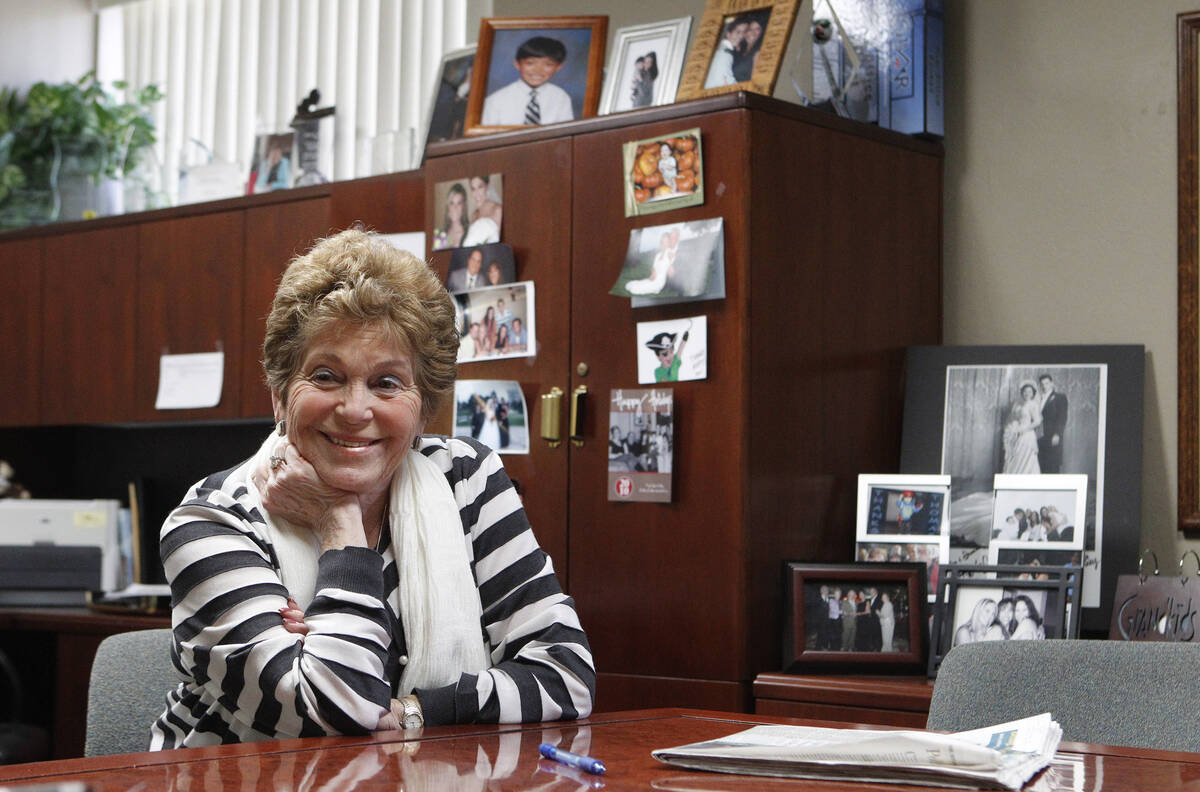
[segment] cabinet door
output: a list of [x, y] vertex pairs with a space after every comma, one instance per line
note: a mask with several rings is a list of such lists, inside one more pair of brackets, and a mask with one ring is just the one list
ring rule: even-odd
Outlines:
[[0, 398], [0, 425], [27, 425], [37, 423], [39, 416], [38, 401], [41, 389], [41, 316], [43, 267], [41, 239], [31, 239], [0, 244], [0, 282], [5, 283], [8, 293], [5, 306], [0, 313], [0, 365], [11, 374]]
[[243, 314], [241, 396], [240, 414], [244, 417], [270, 417], [272, 413], [269, 393], [264, 383], [264, 374], [261, 364], [265, 323], [281, 274], [293, 256], [306, 252], [315, 239], [328, 233], [330, 200], [321, 198], [256, 207], [245, 211], [245, 244], [243, 260], [245, 283]]
[[122, 227], [91, 231], [83, 231], [47, 237], [44, 242], [46, 299], [44, 303], [43, 326], [42, 423], [70, 424], [127, 421], [134, 419], [135, 355], [138, 250], [136, 231]]
[[[737, 681], [745, 664], [743, 499], [745, 351], [745, 219], [749, 204], [744, 159], [744, 111], [729, 111], [582, 135], [575, 138], [571, 326], [572, 363], [587, 364], [587, 376], [573, 372], [573, 385], [587, 384], [591, 404], [583, 446], [570, 450], [570, 549], [572, 589], [599, 668], [604, 673]], [[630, 299], [607, 293], [621, 273], [631, 229], [723, 217], [725, 299], [632, 308]], [[614, 389], [665, 387], [673, 391], [673, 495], [671, 503], [612, 502], [607, 493], [609, 402]], [[705, 202], [698, 206], [630, 218], [625, 217], [622, 188], [622, 144], [700, 126], [704, 158]], [[707, 317], [707, 379], [658, 386], [638, 384], [638, 356], [650, 353], [637, 345], [636, 324], [701, 316]], [[599, 702], [607, 710], [620, 704]]]
[[[242, 343], [243, 283], [242, 271], [243, 210], [224, 212], [145, 223], [139, 227], [137, 385], [137, 417], [142, 420], [174, 420], [236, 418], [239, 414]], [[224, 352], [223, 382], [219, 403], [210, 409], [155, 410], [161, 354]]]
[[[564, 441], [554, 449], [539, 438], [541, 408], [539, 396], [555, 387], [568, 392], [571, 231], [571, 141], [558, 139], [431, 159], [425, 165], [427, 242], [432, 240], [432, 225], [444, 216], [443, 208], [434, 206], [435, 184], [468, 177], [474, 174], [503, 174], [501, 241], [514, 247], [517, 280], [535, 282], [536, 352], [533, 356], [463, 363], [459, 366], [458, 379], [511, 380], [519, 383], [528, 407], [526, 422], [531, 453], [504, 455], [503, 460], [509, 475], [519, 482], [525, 508], [539, 543], [552, 557], [561, 583], [569, 589], [567, 549], [567, 475], [566, 406], [564, 400], [562, 429]], [[429, 431], [451, 433], [452, 403], [439, 416]], [[440, 250], [429, 257], [444, 279], [452, 254]]]
[[384, 233], [416, 232], [424, 230], [425, 182], [420, 171], [412, 171], [334, 183], [330, 186], [331, 220], [332, 231], [340, 231], [358, 222], [369, 229]]

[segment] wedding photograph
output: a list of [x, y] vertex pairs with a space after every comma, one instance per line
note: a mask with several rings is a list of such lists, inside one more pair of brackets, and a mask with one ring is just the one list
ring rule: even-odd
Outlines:
[[434, 187], [434, 225], [431, 236], [431, 250], [472, 247], [500, 242], [501, 236], [502, 211], [504, 198], [502, 173], [474, 175], [436, 183]]
[[718, 260], [718, 251], [724, 251], [723, 218], [713, 218], [633, 229], [630, 233], [629, 242], [621, 272], [609, 293], [617, 296], [663, 300], [670, 298], [697, 298], [705, 295]]
[[455, 381], [454, 414], [455, 435], [472, 437], [501, 454], [529, 454], [529, 434], [527, 405], [519, 383], [514, 381], [476, 380], [459, 380]]

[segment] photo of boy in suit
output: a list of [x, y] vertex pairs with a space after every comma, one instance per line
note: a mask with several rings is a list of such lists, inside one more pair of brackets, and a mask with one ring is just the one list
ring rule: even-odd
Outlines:
[[483, 126], [510, 126], [550, 124], [573, 120], [575, 116], [570, 97], [565, 90], [550, 81], [562, 67], [567, 58], [567, 49], [559, 39], [538, 35], [527, 39], [517, 48], [514, 64], [520, 76], [512, 82], [488, 94], [484, 102], [481, 121]]

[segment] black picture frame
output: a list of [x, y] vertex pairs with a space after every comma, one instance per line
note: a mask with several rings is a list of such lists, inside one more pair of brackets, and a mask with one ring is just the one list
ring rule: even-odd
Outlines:
[[[1102, 528], [1098, 606], [1082, 607], [1082, 631], [1099, 636], [1107, 633], [1117, 575], [1131, 572], [1136, 565], [1141, 517], [1141, 474], [1143, 395], [1145, 348], [1141, 345], [1040, 345], [1036, 346], [914, 346], [907, 349], [904, 417], [900, 467], [902, 473], [951, 473], [942, 466], [943, 436], [947, 389], [947, 369], [952, 366], [1013, 366], [1039, 368], [1097, 365], [1105, 367], [1107, 374], [1105, 421], [1100, 429], [1104, 438], [1103, 473], [1096, 482], [1106, 491], [1101, 510]], [[951, 479], [952, 518], [955, 506], [955, 477]], [[1104, 481], [1119, 482], [1119, 493], [1112, 487], [1103, 487]], [[1095, 573], [1095, 560], [1090, 568], [1085, 571]]]
[[[785, 566], [785, 619], [783, 641], [783, 667], [786, 673], [827, 666], [839, 669], [853, 668], [858, 670], [914, 671], [926, 667], [928, 640], [926, 563], [872, 563], [826, 564], [787, 562]], [[895, 610], [894, 620], [893, 651], [833, 649], [823, 642], [822, 635], [830, 637], [824, 620], [828, 612], [828, 603], [820, 599], [822, 586], [830, 592], [842, 588], [876, 588], [881, 596], [887, 592]]]
[[1047, 592], [1041, 626], [1046, 640], [1078, 637], [1081, 609], [1079, 605], [1083, 573], [1080, 567], [1055, 567], [1031, 565], [991, 565], [987, 566], [946, 564], [941, 567], [933, 605], [930, 645], [928, 656], [928, 677], [935, 678], [941, 662], [954, 645], [954, 637], [962, 622], [958, 607], [964, 590], [984, 590], [987, 594], [999, 589], [1002, 597], [1005, 592]]

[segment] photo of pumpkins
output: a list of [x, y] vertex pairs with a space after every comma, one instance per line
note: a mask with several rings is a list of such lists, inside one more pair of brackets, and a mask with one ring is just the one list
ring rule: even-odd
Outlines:
[[635, 200], [639, 203], [693, 193], [698, 187], [698, 164], [697, 139], [693, 134], [682, 137], [672, 137], [639, 144], [631, 175]]

